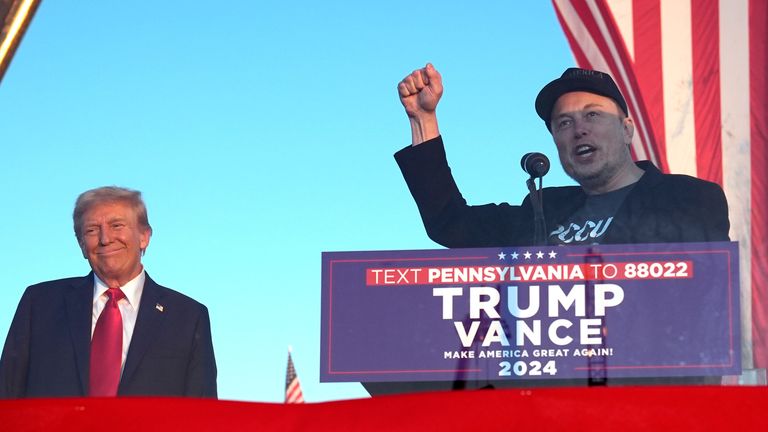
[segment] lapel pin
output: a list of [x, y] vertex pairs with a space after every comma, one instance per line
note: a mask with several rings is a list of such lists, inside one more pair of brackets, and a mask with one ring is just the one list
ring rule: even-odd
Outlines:
[[164, 311], [164, 307], [161, 304], [157, 303], [155, 307], [159, 312], [163, 312]]

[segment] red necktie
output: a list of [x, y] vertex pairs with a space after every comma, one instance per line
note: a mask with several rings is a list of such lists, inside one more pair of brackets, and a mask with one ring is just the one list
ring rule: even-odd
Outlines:
[[118, 301], [126, 296], [119, 288], [109, 288], [106, 293], [108, 297], [106, 305], [99, 317], [96, 324], [91, 342], [89, 396], [116, 396], [120, 377], [122, 358], [122, 337], [123, 333], [122, 318], [118, 305]]

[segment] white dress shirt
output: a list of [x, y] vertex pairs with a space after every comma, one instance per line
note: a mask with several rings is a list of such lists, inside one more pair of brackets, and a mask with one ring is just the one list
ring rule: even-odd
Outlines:
[[[125, 363], [136, 321], [145, 279], [145, 273], [143, 269], [140, 274], [120, 288], [126, 296], [118, 302], [118, 307], [121, 313], [123, 330], [121, 365], [121, 374]], [[91, 337], [92, 337], [99, 316], [105, 307], [108, 299], [106, 292], [109, 288], [94, 272], [94, 284]]]

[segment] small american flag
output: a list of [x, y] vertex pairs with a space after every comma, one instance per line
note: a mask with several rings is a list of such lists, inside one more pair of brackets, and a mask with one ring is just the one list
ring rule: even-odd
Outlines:
[[291, 347], [288, 348], [288, 358], [286, 375], [285, 394], [285, 403], [304, 403], [304, 400], [299, 380], [291, 357]]

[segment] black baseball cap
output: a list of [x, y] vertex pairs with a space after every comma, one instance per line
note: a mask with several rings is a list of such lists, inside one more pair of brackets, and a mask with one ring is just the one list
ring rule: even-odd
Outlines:
[[537, 114], [545, 123], [546, 127], [550, 129], [551, 116], [553, 107], [559, 97], [566, 93], [578, 91], [583, 91], [593, 93], [613, 99], [623, 111], [625, 115], [628, 114], [627, 105], [625, 100], [611, 76], [605, 72], [576, 68], [568, 68], [559, 78], [552, 81], [542, 88], [536, 99], [535, 106]]

